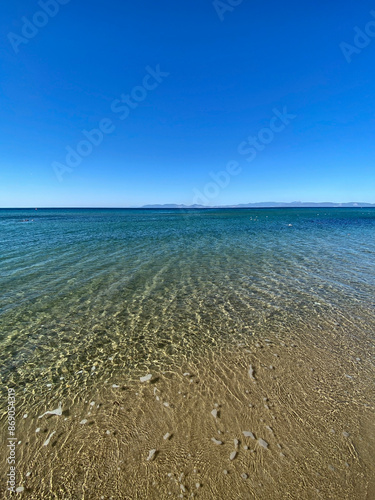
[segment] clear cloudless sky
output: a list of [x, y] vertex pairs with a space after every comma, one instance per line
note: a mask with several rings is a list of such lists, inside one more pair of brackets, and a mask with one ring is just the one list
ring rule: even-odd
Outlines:
[[[373, 36], [351, 55], [351, 63], [347, 61], [340, 46], [342, 41], [354, 46], [355, 26], [363, 29], [371, 21], [375, 21], [374, 2], [271, 0], [262, 2], [225, 0], [216, 3], [211, 0], [138, 0], [134, 2], [115, 0], [65, 0], [54, 17], [35, 15], [42, 10], [37, 0], [3, 1], [0, 7], [0, 149], [0, 207], [122, 207], [158, 203], [193, 203], [195, 190], [210, 193], [209, 205], [267, 201], [350, 201], [375, 202], [375, 22], [371, 26]], [[114, 128], [78, 165], [58, 179], [52, 165], [55, 161], [66, 165], [67, 146], [73, 149], [85, 138], [82, 131], [95, 129], [103, 119], [111, 119]], [[239, 144], [269, 125], [275, 108], [297, 116], [249, 162], [238, 151]], [[132, 108], [126, 119], [112, 109], [114, 101], [132, 92], [142, 96], [141, 85], [149, 67], [156, 68], [168, 76]], [[237, 161], [242, 172], [230, 177], [229, 185], [213, 188], [210, 174], [224, 170], [229, 161]], [[25, 29], [25, 18], [43, 25], [32, 38], [17, 39]], [[226, 9], [220, 18], [218, 12], [230, 3], [239, 5]]]

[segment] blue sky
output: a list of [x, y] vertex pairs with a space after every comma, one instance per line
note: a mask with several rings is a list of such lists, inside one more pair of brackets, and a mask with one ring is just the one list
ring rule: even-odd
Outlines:
[[[150, 203], [194, 203], [201, 194], [210, 205], [270, 201], [354, 201], [375, 202], [375, 68], [375, 8], [372, 2], [322, 2], [227, 0], [192, 0], [179, 2], [142, 0], [131, 2], [87, 0], [33, 1], [2, 2], [0, 9], [1, 92], [0, 97], [0, 207], [85, 206], [139, 206]], [[239, 145], [259, 135], [257, 153], [240, 154]], [[269, 133], [275, 111], [293, 116], [286, 125], [278, 118], [276, 131]], [[86, 155], [68, 164], [66, 148], [77, 153], [77, 148]], [[236, 173], [217, 174], [226, 169], [230, 161], [236, 165]], [[370, 33], [358, 37], [355, 26]], [[352, 46], [343, 53], [342, 41]], [[101, 127], [105, 130], [96, 135], [91, 131]], [[48, 14], [41, 14], [43, 2]]]

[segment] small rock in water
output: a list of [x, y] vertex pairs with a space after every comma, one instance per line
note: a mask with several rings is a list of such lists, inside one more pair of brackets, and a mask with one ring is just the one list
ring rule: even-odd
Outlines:
[[229, 457], [231, 461], [235, 459], [237, 455], [237, 453], [238, 452], [234, 451], [230, 454], [230, 457]]
[[51, 411], [47, 411], [38, 418], [41, 418], [48, 414], [60, 416], [62, 415], [62, 404], [60, 401], [59, 406], [57, 409]]
[[243, 435], [246, 437], [250, 437], [251, 439], [255, 439], [255, 437], [253, 433], [249, 431], [243, 431]]
[[82, 419], [84, 420], [80, 421], [80, 425], [81, 424], [83, 425], [87, 423], [87, 419]]
[[186, 372], [182, 375], [186, 377], [191, 375], [190, 374], [189, 372], [188, 372]]
[[218, 416], [218, 411], [217, 409], [213, 409], [211, 412], [211, 413], [214, 418], [217, 418]]
[[25, 420], [28, 416], [28, 414], [24, 414], [23, 417]]
[[17, 487], [15, 491], [18, 493], [20, 493], [24, 491], [24, 487], [22, 486], [18, 487]]
[[266, 426], [267, 431], [268, 429], [273, 435], [273, 430], [270, 426]]
[[172, 435], [171, 433], [166, 433], [163, 437], [164, 440], [169, 440]]
[[241, 477], [246, 480], [248, 477], [249, 476], [245, 473], [244, 473], [240, 475], [242, 476]]
[[254, 374], [255, 372], [252, 366], [253, 365], [250, 365], [248, 373], [251, 380], [252, 379], [254, 381], [256, 380]]
[[267, 449], [269, 445], [268, 444], [268, 443], [261, 438], [258, 438], [258, 444], [262, 447], [266, 449]]
[[37, 428], [35, 432], [38, 433], [40, 432], [40, 428]]
[[234, 444], [235, 448], [238, 448], [239, 442], [239, 440], [238, 439], [234, 439]]
[[113, 383], [112, 388], [118, 388], [121, 386], [114, 384]]
[[90, 404], [90, 406], [94, 406], [95, 404], [95, 403], [93, 400]]
[[157, 450], [155, 449], [153, 449], [149, 451], [149, 454], [147, 458], [147, 461], [153, 460], [155, 458], [155, 454]]
[[186, 492], [186, 489], [184, 485], [182, 484], [180, 484], [180, 489], [184, 492]]
[[141, 377], [140, 376], [140, 381], [142, 382], [146, 382], [150, 380], [151, 380], [152, 376], [152, 374], [148, 374], [148, 375]]
[[226, 476], [228, 473], [228, 471], [227, 470], [223, 470], [223, 472]]
[[220, 445], [223, 444], [222, 441], [218, 440], [215, 438], [211, 438], [211, 439], [216, 445]]
[[52, 437], [56, 432], [57, 431], [53, 431], [47, 439], [43, 444], [43, 446], [48, 446], [49, 443]]
[[350, 434], [348, 432], [344, 431], [343, 430], [342, 435], [346, 438], [350, 436]]
[[164, 402], [163, 404], [165, 407], [169, 407], [170, 406], [168, 402]]
[[200, 483], [196, 483], [196, 487], [197, 489], [200, 488], [201, 484], [200, 486]]
[[246, 445], [245, 444], [243, 448], [245, 449], [243, 450], [247, 450], [250, 448]]
[[26, 477], [29, 477], [31, 474], [31, 472], [27, 472], [26, 475]]

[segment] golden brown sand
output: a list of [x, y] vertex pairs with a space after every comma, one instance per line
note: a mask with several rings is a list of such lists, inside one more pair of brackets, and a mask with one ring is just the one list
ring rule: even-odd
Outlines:
[[[47, 499], [153, 499], [157, 500], [185, 498], [234, 500], [243, 499], [321, 499], [354, 500], [375, 498], [375, 431], [373, 370], [364, 344], [362, 354], [355, 342], [340, 346], [340, 339], [318, 342], [312, 336], [303, 340], [274, 338], [269, 341], [252, 341], [234, 348], [193, 359], [185, 360], [173, 367], [152, 373], [152, 380], [141, 382], [138, 378], [130, 383], [117, 374], [113, 379], [80, 393], [74, 401], [66, 399], [62, 401], [63, 414], [42, 416], [31, 408], [26, 418], [17, 416], [17, 437], [22, 441], [18, 448], [17, 483], [26, 489], [16, 496], [38, 500]], [[44, 411], [58, 408], [48, 393]], [[8, 472], [2, 460], [2, 478]], [[47, 446], [42, 444], [54, 432]], [[254, 434], [245, 436], [244, 431]]]

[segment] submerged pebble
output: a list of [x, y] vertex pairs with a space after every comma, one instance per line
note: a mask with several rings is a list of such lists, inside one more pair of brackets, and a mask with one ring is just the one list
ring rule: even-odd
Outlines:
[[165, 440], [171, 439], [169, 438], [173, 435], [170, 433], [166, 433], [163, 437], [164, 441]]
[[57, 431], [53, 431], [47, 439], [43, 444], [43, 446], [48, 446], [48, 444], [49, 444], [52, 437], [56, 432]]
[[250, 365], [248, 373], [251, 380], [252, 379], [254, 381], [256, 380], [254, 374], [255, 372], [251, 364]]
[[218, 411], [217, 409], [213, 409], [211, 412], [211, 413], [214, 418], [217, 418], [218, 416]]
[[249, 431], [244, 431], [242, 432], [245, 437], [250, 437], [251, 439], [255, 439], [255, 437], [253, 433]]
[[147, 461], [153, 460], [155, 458], [155, 454], [157, 450], [155, 449], [153, 449], [149, 451], [149, 454], [147, 458]]
[[38, 418], [41, 418], [48, 414], [60, 416], [62, 415], [62, 404], [60, 401], [58, 408], [54, 410], [48, 411], [47, 411]]
[[249, 476], [245, 473], [243, 473], [242, 472], [241, 477], [246, 480], [248, 477]]
[[152, 376], [152, 374], [147, 374], [146, 376], [140, 377], [140, 381], [143, 382], [145, 382], [151, 380]]
[[234, 460], [236, 458], [237, 454], [236, 450], [235, 452], [234, 450], [230, 455], [230, 460]]
[[211, 438], [212, 442], [213, 442], [217, 445], [219, 445], [223, 444], [222, 441], [218, 440], [215, 438]]
[[261, 438], [258, 438], [258, 444], [262, 447], [266, 449], [267, 449], [269, 445], [266, 441]]

